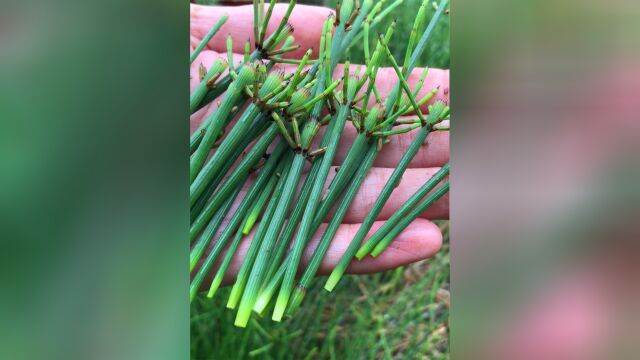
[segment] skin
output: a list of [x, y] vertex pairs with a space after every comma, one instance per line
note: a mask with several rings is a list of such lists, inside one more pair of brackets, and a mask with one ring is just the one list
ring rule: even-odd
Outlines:
[[[441, 248], [442, 236], [437, 226], [428, 219], [449, 219], [449, 199], [447, 194], [409, 226], [384, 253], [376, 258], [367, 257], [361, 261], [353, 261], [347, 273], [369, 273], [382, 271], [431, 257]], [[229, 20], [207, 45], [191, 67], [191, 90], [198, 84], [198, 67], [201, 62], [208, 67], [218, 58], [226, 58], [226, 38], [229, 33], [234, 40], [234, 57], [238, 63], [244, 51], [244, 43], [248, 38], [253, 45], [253, 6], [224, 7], [220, 6], [202, 6], [191, 4], [191, 51], [195, 48], [214, 23], [225, 13], [229, 14]], [[335, 237], [320, 268], [320, 274], [328, 274], [337, 263], [398, 162], [411, 142], [415, 133], [409, 133], [391, 137], [391, 142], [383, 147]], [[406, 200], [433, 174], [449, 160], [449, 133], [440, 131], [429, 135], [426, 143], [412, 161], [400, 184], [394, 191], [369, 233], [373, 234], [393, 213]], [[293, 35], [301, 48], [285, 56], [288, 58], [301, 58], [308, 48], [317, 49], [323, 22], [332, 11], [322, 7], [296, 5], [289, 21], [295, 29]], [[418, 98], [424, 95], [436, 86], [440, 88], [431, 102], [438, 100], [449, 102], [449, 70], [430, 69], [427, 78]], [[376, 82], [383, 100], [398, 80], [392, 68], [382, 68], [379, 73]], [[233, 281], [251, 240], [251, 233], [243, 241], [225, 277], [225, 285]], [[351, 125], [346, 125], [340, 147], [334, 160], [334, 165], [339, 167], [357, 133]], [[215, 108], [215, 104], [210, 104], [191, 116], [192, 132]], [[286, 4], [277, 4], [267, 30], [267, 35], [275, 30], [286, 9]], [[327, 224], [323, 224], [305, 251], [302, 259], [303, 265], [309, 260]], [[415, 69], [407, 81], [413, 89], [424, 69]], [[281, 69], [291, 72], [295, 71], [295, 65], [281, 65]], [[339, 65], [335, 72], [336, 78], [344, 72]], [[328, 182], [336, 173], [331, 170]], [[428, 102], [422, 110], [427, 113]], [[351, 66], [354, 72], [357, 66]]]

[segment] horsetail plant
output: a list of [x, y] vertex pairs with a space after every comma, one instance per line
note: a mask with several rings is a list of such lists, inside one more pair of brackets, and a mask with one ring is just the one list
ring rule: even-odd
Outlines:
[[[272, 17], [276, 1], [253, 0], [253, 40], [244, 43], [244, 57], [234, 63], [233, 40], [228, 35], [226, 59], [218, 59], [208, 69], [201, 64], [198, 72], [200, 81], [190, 96], [191, 114], [214, 101], [216, 107], [190, 137], [191, 274], [190, 299], [194, 298], [214, 268], [206, 297], [213, 297], [228, 276], [229, 269], [245, 240], [248, 245], [227, 302], [227, 308], [237, 309], [235, 326], [246, 327], [254, 311], [262, 317], [271, 305], [273, 321], [280, 321], [298, 309], [356, 195], [381, 149], [393, 136], [419, 129], [411, 143], [325, 286], [331, 292], [353, 258], [380, 254], [407, 225], [448, 190], [448, 182], [434, 191], [434, 187], [450, 172], [448, 164], [430, 179], [358, 250], [364, 238], [429, 132], [449, 129], [439, 123], [448, 117], [448, 107], [439, 102], [429, 105], [428, 116], [419, 111], [438, 92], [436, 88], [417, 98], [428, 74], [426, 68], [413, 90], [406, 81], [411, 73], [447, 3], [443, 0], [418, 41], [418, 29], [422, 27], [429, 1], [424, 1], [418, 10], [401, 68], [388, 49], [396, 25], [395, 20], [379, 38], [373, 51], [369, 48], [369, 32], [402, 2], [343, 0], [323, 24], [317, 58], [310, 49], [299, 59], [284, 58], [287, 54], [300, 48], [293, 36], [294, 29], [288, 22], [297, 1], [291, 0], [277, 28], [267, 37], [267, 27]], [[339, 146], [343, 146], [343, 132], [348, 121], [358, 132], [341, 166], [325, 192], [325, 185]], [[364, 36], [364, 66], [354, 71], [348, 60], [339, 79], [334, 79], [334, 72], [350, 45]], [[376, 83], [377, 74], [386, 58], [400, 79], [386, 99], [382, 99]], [[334, 206], [335, 210], [300, 278], [296, 280], [304, 250]], [[228, 19], [223, 16], [204, 37], [191, 55], [191, 64]], [[286, 74], [277, 64], [296, 64], [295, 70]], [[307, 161], [311, 163], [307, 175], [302, 171]], [[399, 117], [414, 114], [409, 120]]]
[[[405, 69], [400, 74], [398, 83], [391, 92], [385, 103], [385, 111], [390, 114], [397, 106], [397, 102], [403, 88], [407, 92], [407, 96], [411, 99], [412, 93], [406, 86], [406, 81], [402, 78], [407, 78], [412, 72], [418, 57], [423, 51], [431, 34], [443, 12], [449, 0], [441, 0], [439, 6], [416, 46]], [[327, 280], [324, 288], [328, 291], [332, 291], [340, 280], [361, 244], [352, 240], [345, 253], [340, 260], [338, 264], [334, 269]], [[378, 44], [382, 44], [385, 48], [388, 41], [385, 37], [380, 36]], [[378, 140], [374, 146], [379, 150], [383, 144], [382, 138], [378, 138]], [[415, 98], [411, 103], [419, 113], [419, 108], [416, 108]], [[382, 129], [390, 131], [391, 123]], [[416, 22], [421, 21], [417, 18]]]
[[[433, 126], [442, 120], [446, 116], [445, 112], [449, 110], [443, 103], [438, 102], [429, 107], [429, 115], [423, 124], [418, 124], [421, 128], [387, 181], [381, 191], [358, 231], [354, 237], [353, 242], [360, 244], [368, 232], [395, 188], [399, 185], [401, 179], [405, 171], [425, 141], [427, 136], [431, 131]], [[357, 257], [362, 260], [362, 255]]]

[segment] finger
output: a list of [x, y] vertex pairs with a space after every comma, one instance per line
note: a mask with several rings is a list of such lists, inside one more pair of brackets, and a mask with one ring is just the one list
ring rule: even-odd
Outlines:
[[[244, 43], [248, 38], [253, 50], [255, 46], [255, 40], [253, 32], [253, 5], [248, 5], [232, 7], [222, 6], [205, 6], [190, 4], [191, 44], [193, 48], [198, 44], [211, 28], [225, 13], [229, 15], [229, 19], [207, 45], [209, 49], [220, 52], [226, 52], [226, 36], [231, 33], [233, 40], [233, 51], [237, 53], [244, 53]], [[295, 5], [288, 22], [294, 27], [293, 36], [301, 48], [293, 52], [288, 56], [297, 57], [302, 57], [308, 48], [318, 49], [323, 23], [333, 11], [324, 7], [305, 5]], [[276, 30], [286, 11], [288, 4], [276, 4], [269, 22], [265, 38]]]
[[[381, 168], [373, 167], [368, 173], [344, 218], [342, 223], [360, 223], [366, 218], [384, 186], [387, 182], [394, 170], [393, 168]], [[418, 168], [414, 169], [407, 169], [401, 179], [400, 183], [393, 191], [377, 218], [377, 220], [385, 220], [392, 216], [419, 188], [439, 170], [439, 168]], [[447, 193], [436, 202], [419, 217], [429, 219], [447, 219], [449, 215], [449, 198]], [[336, 174], [336, 167], [332, 167], [329, 176], [325, 185], [325, 191], [330, 182]], [[333, 217], [333, 212], [332, 210], [325, 220], [326, 222]]]
[[[371, 273], [383, 271], [425, 259], [430, 257], [437, 253], [442, 244], [442, 236], [438, 227], [430, 221], [422, 219], [417, 219], [408, 226], [382, 254], [375, 258], [367, 257], [360, 261], [354, 260], [346, 271], [353, 274]], [[338, 229], [332, 242], [319, 268], [319, 275], [326, 275], [333, 270], [349, 245], [359, 228], [361, 224], [342, 224]], [[254, 232], [243, 239], [225, 275], [223, 283], [230, 284], [234, 281], [250, 245]], [[303, 269], [310, 260], [327, 225], [323, 224], [313, 236], [302, 257], [301, 269]], [[376, 222], [369, 233], [370, 237], [384, 222]], [[216, 266], [205, 285], [210, 284], [210, 279], [215, 273]]]

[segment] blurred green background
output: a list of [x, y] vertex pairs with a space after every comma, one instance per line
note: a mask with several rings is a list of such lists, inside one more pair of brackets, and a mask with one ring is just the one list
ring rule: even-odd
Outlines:
[[[391, 358], [408, 359], [448, 359], [448, 317], [449, 261], [448, 222], [440, 222], [445, 235], [443, 248], [435, 258], [379, 274], [359, 276], [347, 276], [333, 293], [328, 293], [321, 288], [322, 281], [316, 281], [297, 316], [282, 323], [275, 323], [268, 318], [252, 320], [246, 330], [233, 327], [235, 312], [225, 308], [229, 288], [222, 291], [212, 301], [201, 294], [191, 305], [191, 358], [196, 359], [383, 359]], [[397, 7], [388, 18], [373, 29], [372, 34], [383, 31], [396, 18], [397, 23], [391, 48], [396, 57], [401, 58], [406, 50], [406, 44], [420, 0], [408, 0]], [[418, 64], [424, 66], [449, 68], [449, 18], [445, 16], [434, 32], [432, 39]], [[363, 42], [352, 44], [348, 55], [351, 62], [362, 63]], [[337, 0], [298, 2], [335, 8]], [[217, 4], [218, 1], [203, 0], [199, 3]], [[427, 16], [431, 17], [434, 10], [430, 8]]]

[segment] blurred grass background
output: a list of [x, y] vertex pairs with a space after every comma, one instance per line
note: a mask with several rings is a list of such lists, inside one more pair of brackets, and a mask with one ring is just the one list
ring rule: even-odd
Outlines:
[[[347, 276], [332, 294], [322, 290], [322, 281], [316, 281], [297, 316], [280, 323], [271, 322], [270, 317], [252, 320], [246, 330], [233, 327], [235, 312], [225, 308], [229, 289], [224, 289], [212, 301], [201, 294], [191, 305], [191, 359], [385, 359], [449, 359], [448, 343], [449, 261], [448, 222], [439, 222], [445, 236], [442, 251], [434, 258], [378, 274], [359, 276]], [[409, 34], [421, 0], [408, 0], [397, 7], [388, 18], [373, 29], [372, 34], [383, 31], [396, 18], [397, 24], [391, 48], [396, 58], [403, 59]], [[449, 68], [449, 18], [445, 16], [434, 32], [431, 40], [419, 63], [420, 66]], [[348, 57], [353, 62], [362, 63], [363, 43], [352, 44]], [[299, 1], [298, 2], [334, 8], [338, 0]], [[198, 0], [202, 4], [219, 4], [217, 0]], [[431, 17], [434, 10], [430, 8], [427, 16]], [[247, 1], [236, 1], [239, 5]]]

